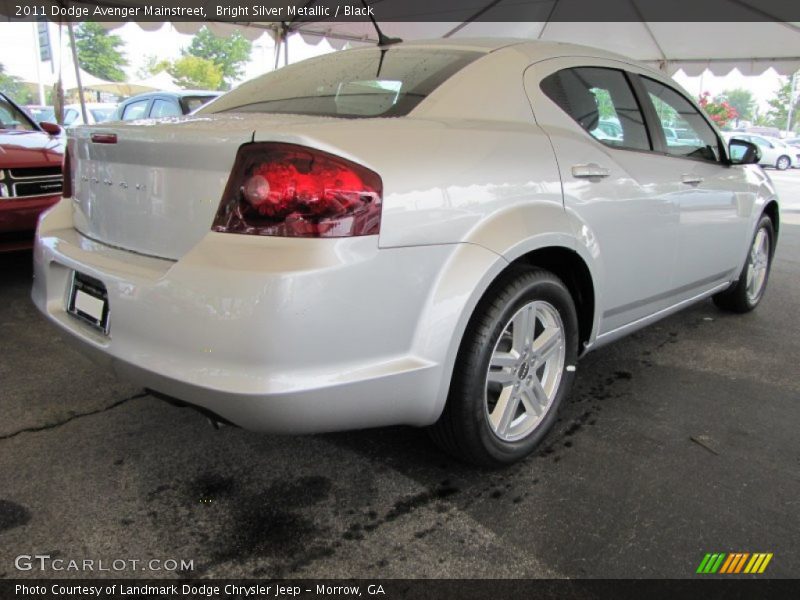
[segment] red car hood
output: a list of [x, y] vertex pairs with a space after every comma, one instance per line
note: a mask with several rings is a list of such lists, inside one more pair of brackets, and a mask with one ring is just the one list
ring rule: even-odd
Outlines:
[[8, 131], [0, 130], [0, 168], [45, 166], [52, 165], [60, 165], [63, 157], [64, 140], [39, 131]]

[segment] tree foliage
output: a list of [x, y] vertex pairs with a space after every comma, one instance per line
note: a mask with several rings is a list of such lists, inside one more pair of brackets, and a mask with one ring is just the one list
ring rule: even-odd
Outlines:
[[725, 100], [720, 101], [716, 100], [710, 100], [710, 92], [703, 92], [699, 98], [699, 104], [705, 111], [712, 120], [716, 123], [718, 127], [723, 128], [732, 120], [737, 118], [738, 114], [734, 107]]
[[137, 71], [137, 77], [140, 79], [146, 79], [163, 71], [167, 71], [170, 69], [171, 65], [170, 61], [159, 57], [155, 55], [145, 55], [143, 64], [141, 65]]
[[17, 78], [6, 73], [4, 67], [0, 62], [0, 92], [4, 93], [13, 100], [19, 104], [30, 104], [32, 100], [32, 95], [29, 89]]
[[223, 74], [220, 68], [208, 59], [187, 55], [177, 60], [169, 67], [168, 71], [175, 81], [177, 85], [185, 89], [218, 90], [223, 82]]
[[742, 88], [736, 88], [729, 90], [725, 90], [715, 98], [715, 102], [719, 103], [726, 102], [737, 111], [738, 118], [750, 121], [754, 118], [757, 108], [757, 104], [753, 93], [746, 89]]
[[253, 44], [237, 31], [228, 37], [219, 37], [213, 34], [207, 27], [203, 27], [193, 38], [189, 47], [182, 51], [184, 55], [202, 58], [210, 61], [220, 69], [223, 79], [220, 88], [229, 88], [232, 81], [241, 77], [245, 65], [249, 59]]
[[788, 119], [789, 107], [791, 103], [791, 78], [784, 80], [774, 98], [768, 101], [769, 108], [765, 116], [768, 125], [782, 129], [788, 129], [790, 130], [800, 122], [800, 116], [797, 112], [800, 111], [800, 94], [795, 94], [794, 103], [794, 108], [792, 114], [792, 123], [788, 123]]
[[102, 26], [94, 22], [84, 22], [75, 28], [75, 40], [80, 67], [88, 73], [100, 78], [111, 81], [123, 81], [127, 78], [123, 68], [127, 66], [128, 62], [121, 50], [125, 42], [117, 35], [109, 34]]

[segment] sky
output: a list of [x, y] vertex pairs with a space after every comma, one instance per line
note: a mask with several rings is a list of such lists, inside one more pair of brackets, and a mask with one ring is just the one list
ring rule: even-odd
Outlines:
[[[131, 79], [137, 79], [137, 71], [144, 63], [148, 55], [155, 55], [161, 58], [174, 59], [180, 57], [180, 51], [191, 43], [191, 36], [178, 33], [168, 22], [157, 31], [147, 32], [134, 23], [128, 23], [113, 31], [125, 41], [125, 52], [130, 64], [127, 71]], [[701, 76], [689, 77], [679, 71], [673, 78], [690, 93], [696, 96], [707, 90], [713, 97], [725, 90], [742, 87], [751, 91], [759, 104], [761, 111], [766, 110], [766, 102], [772, 98], [784, 79], [770, 68], [759, 77], [746, 77], [735, 70], [725, 76], [715, 76], [707, 71]], [[37, 60], [34, 37], [34, 24], [0, 22], [0, 64], [4, 65], [7, 73], [29, 80], [36, 78]], [[274, 66], [274, 44], [266, 33], [254, 42], [250, 62], [246, 65], [244, 80], [250, 79], [271, 70]], [[334, 50], [324, 39], [317, 45], [306, 44], [299, 35], [289, 37], [289, 58], [293, 62]], [[71, 64], [66, 29], [64, 29], [62, 43], [67, 69]], [[51, 25], [51, 43], [57, 47], [59, 38], [57, 26]], [[49, 63], [40, 63], [39, 67], [44, 74], [51, 68]]]

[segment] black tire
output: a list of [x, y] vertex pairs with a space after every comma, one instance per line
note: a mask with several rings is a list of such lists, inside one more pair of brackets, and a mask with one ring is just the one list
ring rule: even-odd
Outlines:
[[[430, 428], [431, 437], [444, 450], [457, 458], [481, 466], [497, 467], [515, 462], [530, 454], [541, 441], [552, 426], [562, 400], [569, 392], [573, 384], [578, 351], [578, 323], [574, 302], [568, 290], [561, 280], [550, 272], [537, 268], [513, 269], [502, 277], [490, 289], [476, 307], [468, 325], [457, 356], [446, 406], [438, 422]], [[551, 402], [534, 429], [521, 439], [509, 442], [498, 437], [490, 426], [486, 398], [486, 385], [489, 363], [499, 338], [514, 315], [531, 301], [545, 301], [557, 311], [563, 325], [564, 360], [559, 383]]]
[[[775, 233], [772, 221], [769, 216], [763, 215], [760, 220], [755, 233], [748, 248], [748, 257], [736, 283], [726, 290], [713, 296], [714, 303], [721, 309], [737, 313], [746, 313], [755, 309], [762, 299], [767, 287], [775, 248]], [[747, 276], [752, 264], [752, 248], [758, 235], [763, 229], [769, 240], [769, 252], [765, 278], [757, 297], [751, 297], [747, 289]]]
[[791, 160], [789, 156], [782, 155], [777, 159], [775, 167], [778, 170], [782, 171], [788, 169], [791, 164]]

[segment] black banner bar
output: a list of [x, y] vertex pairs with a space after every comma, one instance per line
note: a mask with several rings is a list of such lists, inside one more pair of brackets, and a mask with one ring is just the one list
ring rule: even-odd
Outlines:
[[704, 600], [771, 599], [796, 597], [799, 580], [742, 579], [737, 577], [719, 578], [699, 576], [693, 579], [667, 580], [401, 580], [394, 579], [322, 580], [108, 580], [101, 579], [25, 580], [0, 580], [0, 597], [4, 600], [20, 599], [59, 600], [82, 598], [99, 598], [105, 600], [179, 600], [204, 598], [210, 600], [278, 600], [299, 599], [308, 600], [370, 598], [378, 600], [518, 600], [640, 599], [655, 600], [674, 600], [678, 598], [700, 598]]
[[316, 22], [347, 22], [366, 21], [371, 16], [380, 22], [462, 22], [467, 21], [490, 22], [637, 22], [743, 22], [778, 21], [800, 31], [800, 27], [789, 22], [800, 21], [800, 2], [793, 0], [367, 0], [367, 10], [360, 0], [97, 0], [93, 2], [64, 0], [0, 0], [0, 19], [8, 20], [33, 21], [43, 18], [55, 21], [109, 21], [154, 21], [282, 22], [289, 23]]

